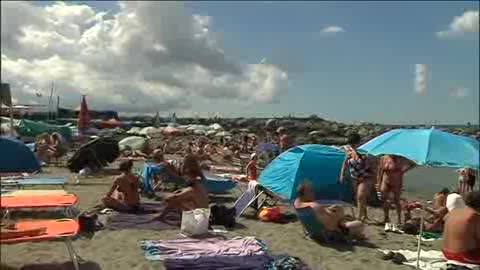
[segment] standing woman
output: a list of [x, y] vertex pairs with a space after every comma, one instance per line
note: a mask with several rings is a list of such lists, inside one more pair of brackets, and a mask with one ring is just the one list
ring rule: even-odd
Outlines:
[[348, 167], [349, 174], [354, 182], [353, 184], [355, 197], [359, 211], [358, 221], [359, 220], [363, 222], [368, 219], [367, 214], [367, 199], [369, 195], [373, 185], [375, 173], [376, 171], [375, 164], [370, 157], [359, 153], [351, 146], [346, 146], [345, 149], [347, 153], [347, 157], [344, 162], [342, 167], [341, 176], [342, 181], [345, 176], [346, 172], [346, 167]]
[[397, 213], [397, 218], [398, 224], [401, 224], [401, 210], [400, 198], [403, 186], [403, 178], [405, 173], [411, 169], [417, 164], [407, 159], [400, 156], [392, 155], [385, 155], [380, 158], [380, 167], [378, 175], [377, 182], [380, 187], [380, 192], [381, 190], [383, 200], [384, 216], [384, 223], [390, 223], [388, 197], [390, 193], [393, 194], [393, 198]]

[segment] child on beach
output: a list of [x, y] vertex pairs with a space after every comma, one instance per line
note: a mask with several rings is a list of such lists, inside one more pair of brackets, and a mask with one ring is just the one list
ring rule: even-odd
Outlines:
[[132, 160], [125, 160], [120, 163], [119, 168], [121, 174], [115, 178], [112, 186], [105, 196], [102, 200], [103, 204], [107, 207], [119, 211], [125, 211], [129, 212], [138, 210], [140, 205], [139, 186], [139, 181], [138, 177], [131, 172], [133, 164]]
[[257, 179], [257, 154], [255, 153], [253, 153], [250, 158], [250, 160], [246, 167], [246, 169], [247, 179], [250, 181], [256, 181]]

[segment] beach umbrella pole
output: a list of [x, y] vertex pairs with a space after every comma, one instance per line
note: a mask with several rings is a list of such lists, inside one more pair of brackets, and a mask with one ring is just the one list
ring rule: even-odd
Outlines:
[[423, 231], [424, 220], [425, 212], [425, 207], [423, 203], [422, 206], [422, 212], [421, 217], [419, 234], [418, 239], [417, 250], [417, 254], [416, 269], [420, 269], [419, 266], [420, 260], [421, 246]]

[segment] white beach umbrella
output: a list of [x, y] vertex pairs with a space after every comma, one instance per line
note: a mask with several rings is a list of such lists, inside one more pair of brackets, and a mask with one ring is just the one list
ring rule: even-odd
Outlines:
[[223, 128], [220, 124], [216, 123], [213, 124], [208, 127], [209, 129], [218, 131], [223, 129]]
[[233, 135], [229, 132], [227, 131], [222, 131], [220, 132], [219, 132], [214, 136], [219, 137], [229, 137]]

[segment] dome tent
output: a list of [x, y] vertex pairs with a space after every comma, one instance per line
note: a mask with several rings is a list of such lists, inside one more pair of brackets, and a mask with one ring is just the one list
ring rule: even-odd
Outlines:
[[318, 200], [340, 200], [346, 202], [352, 202], [352, 185], [346, 181], [340, 184], [339, 179], [342, 165], [346, 155], [344, 151], [338, 148], [330, 146], [322, 145], [309, 144], [294, 147], [283, 153], [270, 163], [261, 174], [259, 178], [259, 184], [282, 197], [290, 201], [295, 200], [297, 189], [303, 181], [310, 181], [313, 186]]
[[22, 142], [15, 139], [11, 138], [0, 137], [0, 149], [2, 149], [2, 155], [0, 155], [0, 172], [26, 172], [31, 173], [37, 171], [41, 169], [40, 165], [38, 161], [31, 150]]

